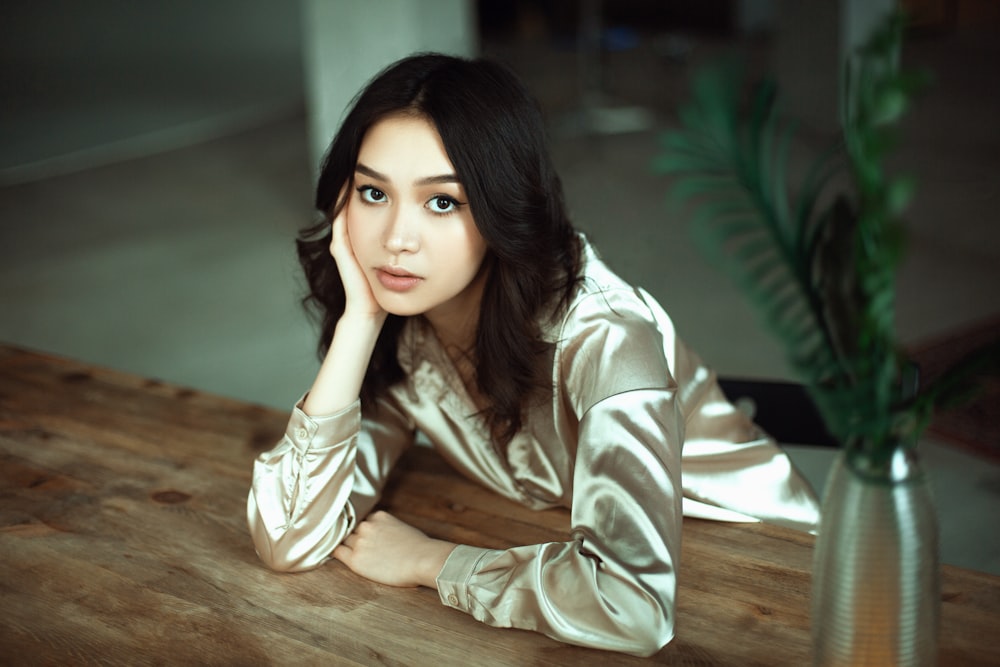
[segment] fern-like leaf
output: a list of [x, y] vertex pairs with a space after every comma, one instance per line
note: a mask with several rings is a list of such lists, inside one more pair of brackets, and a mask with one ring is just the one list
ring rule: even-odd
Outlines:
[[[694, 83], [692, 102], [680, 111], [681, 129], [665, 135], [665, 152], [655, 166], [676, 178], [670, 195], [674, 203], [693, 207], [692, 227], [694, 239], [704, 253], [732, 277], [756, 307], [768, 327], [785, 343], [792, 366], [810, 385], [843, 384], [836, 351], [846, 346], [843, 333], [831, 331], [815, 277], [814, 256], [825, 244], [811, 230], [817, 203], [836, 172], [833, 151], [810, 172], [793, 206], [788, 194], [788, 156], [793, 135], [791, 127], [778, 121], [774, 106], [776, 88], [766, 81], [756, 88], [749, 102], [748, 117], [743, 123], [737, 91], [741, 89], [740, 72], [728, 64], [702, 71]], [[842, 420], [831, 414], [825, 416], [833, 429]]]
[[[789, 196], [788, 157], [793, 135], [790, 124], [780, 122], [775, 112], [776, 86], [768, 81], [758, 85], [745, 108], [741, 105], [743, 85], [739, 71], [730, 63], [702, 70], [693, 82], [691, 102], [679, 110], [680, 128], [663, 137], [664, 154], [654, 164], [659, 170], [675, 177], [671, 201], [691, 207], [694, 239], [711, 260], [731, 275], [755, 306], [768, 327], [782, 340], [793, 368], [806, 383], [830, 431], [843, 441], [858, 441], [869, 454], [885, 455], [897, 442], [914, 443], [935, 403], [963, 392], [974, 367], [966, 363], [917, 396], [915, 376], [894, 338], [894, 275], [902, 250], [902, 226], [899, 217], [915, 189], [911, 179], [887, 177], [881, 163], [897, 141], [893, 126], [926, 76], [899, 72], [898, 63], [904, 21], [897, 13], [886, 21], [844, 69], [841, 141], [820, 155]], [[853, 189], [834, 197], [826, 196], [832, 185], [841, 175]]]

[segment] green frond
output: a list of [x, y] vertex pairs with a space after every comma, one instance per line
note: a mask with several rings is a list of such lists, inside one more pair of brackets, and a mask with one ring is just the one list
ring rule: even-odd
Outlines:
[[[911, 178], [886, 176], [882, 162], [898, 140], [894, 125], [928, 77], [898, 72], [898, 62], [903, 20], [895, 14], [845, 66], [842, 82], [842, 138], [815, 159], [800, 183], [790, 182], [788, 165], [795, 129], [775, 114], [776, 86], [768, 80], [755, 87], [744, 105], [742, 72], [732, 62], [701, 70], [693, 81], [691, 101], [679, 110], [680, 127], [662, 137], [663, 154], [656, 159], [655, 169], [672, 177], [671, 204], [689, 207], [694, 241], [706, 256], [730, 276], [753, 304], [765, 326], [784, 343], [790, 363], [806, 384], [831, 432], [843, 441], [860, 440], [877, 449], [890, 439], [908, 437], [927, 424], [929, 409], [924, 398], [908, 400], [906, 364], [894, 339], [894, 273], [903, 251], [903, 229], [898, 218], [912, 198], [915, 186]], [[854, 190], [831, 197], [830, 189], [843, 173], [850, 177]], [[950, 394], [943, 383], [939, 395]]]
[[797, 221], [792, 219], [790, 215], [788, 187], [788, 172], [787, 167], [792, 141], [794, 134], [792, 125], [786, 125], [779, 133], [777, 146], [773, 157], [770, 162], [771, 168], [765, 178], [774, 184], [774, 202], [776, 219], [782, 224], [793, 245], [796, 244], [797, 230]]
[[[768, 82], [758, 87], [751, 102], [750, 120], [745, 127], [737, 124], [739, 80], [730, 66], [705, 71], [694, 83], [694, 100], [680, 111], [682, 130], [668, 135], [663, 146], [680, 150], [658, 161], [657, 168], [676, 177], [670, 198], [677, 204], [691, 204], [693, 236], [703, 253], [739, 283], [757, 305], [767, 326], [789, 343], [793, 357], [815, 359], [821, 335], [815, 335], [818, 323], [801, 276], [801, 263], [793, 259], [798, 230], [790, 218], [787, 185], [787, 165], [793, 133], [790, 127], [779, 124], [773, 111], [775, 87]], [[712, 139], [706, 140], [704, 131], [712, 131]], [[700, 146], [706, 149], [699, 155], [696, 149]], [[724, 182], [724, 189], [712, 189]]]
[[[826, 149], [812, 164], [806, 174], [800, 187], [793, 223], [795, 227], [795, 245], [798, 255], [812, 257], [817, 237], [824, 232], [823, 226], [830, 222], [829, 215], [818, 216], [816, 210], [820, 198], [830, 185], [835, 176], [843, 170], [843, 144], [838, 141]], [[842, 205], [847, 203], [843, 200]]]

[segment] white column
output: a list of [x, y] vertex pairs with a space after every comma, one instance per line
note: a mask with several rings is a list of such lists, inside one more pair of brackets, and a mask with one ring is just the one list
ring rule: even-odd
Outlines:
[[303, 39], [306, 97], [309, 121], [309, 138], [312, 160], [315, 170], [338, 127], [344, 112], [357, 93], [372, 76], [391, 63], [409, 54], [422, 51], [435, 51], [463, 56], [473, 56], [478, 50], [474, 0], [303, 0]]

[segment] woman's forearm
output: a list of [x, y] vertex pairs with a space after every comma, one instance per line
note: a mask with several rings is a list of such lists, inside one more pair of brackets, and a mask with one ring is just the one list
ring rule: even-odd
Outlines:
[[326, 415], [338, 412], [357, 400], [369, 361], [385, 318], [385, 314], [374, 316], [343, 316], [338, 323], [329, 349], [302, 408], [308, 415]]

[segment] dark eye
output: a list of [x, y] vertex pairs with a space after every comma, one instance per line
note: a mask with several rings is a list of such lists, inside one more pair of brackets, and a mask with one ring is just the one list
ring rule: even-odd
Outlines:
[[443, 196], [437, 196], [429, 202], [431, 210], [437, 213], [449, 213], [454, 211], [457, 207], [456, 201], [449, 197]]
[[363, 201], [370, 203], [380, 203], [384, 201], [386, 197], [384, 192], [371, 186], [361, 186], [358, 190]]

